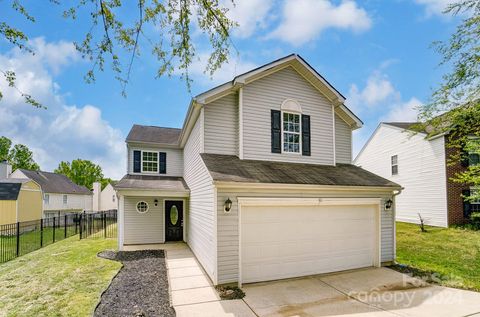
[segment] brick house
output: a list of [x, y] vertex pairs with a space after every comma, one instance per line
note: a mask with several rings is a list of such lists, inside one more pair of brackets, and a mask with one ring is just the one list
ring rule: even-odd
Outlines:
[[480, 210], [480, 203], [464, 201], [462, 196], [469, 196], [471, 191], [476, 189], [464, 184], [457, 183], [450, 180], [458, 173], [466, 170], [469, 164], [479, 164], [479, 153], [468, 153], [468, 159], [453, 164], [449, 162], [449, 157], [457, 151], [448, 146], [448, 135], [439, 134], [428, 138], [426, 133], [414, 133], [411, 129], [413, 122], [385, 122], [380, 124], [354, 160], [355, 164], [376, 174], [391, 180], [403, 186], [404, 190], [396, 199], [397, 209], [396, 220], [406, 222], [418, 223], [421, 216], [428, 225], [446, 227], [467, 222], [472, 212]]

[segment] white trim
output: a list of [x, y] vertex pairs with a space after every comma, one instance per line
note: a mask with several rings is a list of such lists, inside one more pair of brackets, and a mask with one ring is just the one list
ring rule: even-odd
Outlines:
[[186, 243], [186, 199], [182, 198], [177, 198], [173, 197], [173, 198], [168, 197], [164, 197], [163, 200], [163, 226], [164, 224], [163, 231], [163, 243], [166, 243], [166, 205], [166, 201], [182, 201], [182, 206], [183, 204], [182, 211], [183, 215], [182, 216], [183, 225], [182, 226], [182, 241]]
[[302, 113], [302, 108], [300, 104], [297, 100], [290, 98], [286, 98], [282, 103], [280, 109], [285, 112]]
[[342, 191], [383, 191], [390, 192], [401, 189], [401, 187], [384, 187], [362, 186], [348, 186], [326, 185], [295, 184], [264, 183], [254, 183], [234, 182], [230, 182], [214, 181], [214, 185], [220, 188], [231, 188], [240, 189], [244, 188], [252, 190], [259, 189], [280, 189], [295, 190], [304, 191], [308, 190], [319, 191], [323, 190]]
[[[143, 174], [159, 174], [159, 163], [160, 165], [159, 158], [160, 156], [158, 151], [146, 150], [140, 150], [141, 152], [141, 161], [140, 159], [141, 166], [140, 173]], [[143, 154], [144, 152], [149, 153], [156, 153], [157, 157], [157, 170], [155, 171], [144, 171], [143, 166]], [[153, 161], [147, 161], [150, 162], [155, 162]]]
[[239, 111], [238, 115], [239, 127], [239, 159], [243, 159], [243, 150], [244, 152], [243, 145], [243, 87], [239, 87]]
[[374, 237], [374, 243], [377, 247], [373, 253], [372, 263], [374, 267], [381, 267], [381, 245], [382, 225], [381, 221], [382, 203], [382, 198], [285, 198], [237, 197], [238, 223], [238, 233], [239, 237], [238, 244], [239, 247], [238, 252], [238, 269], [239, 267], [238, 276], [238, 286], [242, 288], [242, 225], [242, 206], [311, 206], [334, 205], [344, 206], [347, 205], [371, 205], [375, 206], [374, 225], [377, 231]]
[[[149, 211], [150, 207], [148, 203], [149, 202], [147, 202], [143, 200], [140, 200], [136, 202], [135, 207], [136, 211], [140, 214], [145, 214]], [[146, 210], [144, 211], [140, 211], [138, 208], [138, 206], [140, 203], [144, 203], [146, 206]]]
[[205, 113], [204, 107], [202, 107], [200, 113], [200, 131], [201, 135], [200, 142], [201, 140], [200, 149], [200, 153], [205, 153]]
[[333, 104], [332, 105], [332, 121], [333, 125], [332, 129], [333, 133], [332, 132], [333, 146], [333, 165], [336, 165], [336, 127], [335, 112], [335, 108]]
[[118, 210], [119, 214], [118, 215], [118, 247], [119, 251], [123, 251], [124, 237], [124, 202], [125, 196], [120, 194], [118, 198], [118, 203], [119, 207]]
[[218, 203], [217, 201], [218, 197], [217, 193], [217, 189], [218, 188], [214, 187], [214, 193], [213, 198], [214, 202], [213, 206], [214, 210], [214, 215], [213, 224], [214, 228], [213, 233], [214, 257], [214, 259], [213, 281], [214, 285], [218, 285], [218, 270], [219, 272], [218, 263], [218, 211], [217, 207]]
[[[291, 154], [296, 155], [302, 155], [302, 113], [300, 113], [292, 111], [285, 111], [281, 110], [281, 154], [287, 154], [287, 155]], [[299, 116], [299, 124], [300, 130], [297, 134], [297, 132], [286, 131], [285, 133], [290, 133], [296, 135], [298, 134], [299, 138], [299, 152], [294, 152], [284, 151], [284, 127], [283, 129], [284, 120], [283, 122], [284, 113], [289, 114], [295, 115]]]
[[123, 189], [117, 189], [117, 192], [122, 195], [129, 196], [139, 196], [152, 197], [156, 196], [165, 197], [188, 197], [189, 195], [189, 191], [167, 190], [162, 190], [140, 189], [125, 189], [121, 188]]

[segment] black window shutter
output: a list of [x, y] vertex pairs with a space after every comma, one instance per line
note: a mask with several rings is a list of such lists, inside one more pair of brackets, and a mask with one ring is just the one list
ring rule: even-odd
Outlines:
[[302, 155], [306, 156], [310, 156], [311, 154], [311, 144], [310, 123], [310, 116], [308, 115], [303, 115], [301, 116], [302, 124]]
[[141, 151], [136, 150], [134, 151], [133, 152], [133, 172], [136, 173], [140, 173], [141, 171]]
[[281, 153], [281, 111], [275, 110], [271, 110], [271, 152], [274, 153]]
[[162, 174], [166, 174], [166, 153], [164, 152], [159, 152], [159, 173]]

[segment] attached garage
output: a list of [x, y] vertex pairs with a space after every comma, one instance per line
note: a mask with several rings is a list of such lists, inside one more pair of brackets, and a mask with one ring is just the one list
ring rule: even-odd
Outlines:
[[240, 279], [242, 283], [250, 283], [340, 271], [380, 265], [380, 199], [315, 199], [301, 198], [295, 199], [239, 198], [240, 230]]

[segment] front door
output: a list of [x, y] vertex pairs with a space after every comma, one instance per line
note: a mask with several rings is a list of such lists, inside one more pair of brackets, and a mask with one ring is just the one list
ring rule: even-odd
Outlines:
[[165, 237], [166, 241], [183, 241], [183, 201], [177, 201], [165, 200], [165, 228], [166, 232]]

